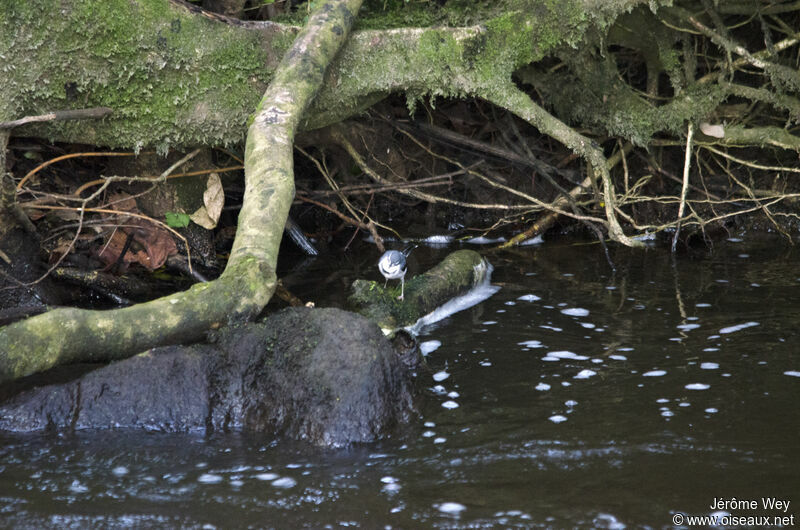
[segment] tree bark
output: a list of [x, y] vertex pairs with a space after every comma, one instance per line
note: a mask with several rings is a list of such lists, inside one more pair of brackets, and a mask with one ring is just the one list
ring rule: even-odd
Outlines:
[[293, 142], [299, 121], [322, 84], [325, 70], [345, 40], [362, 0], [327, 0], [317, 9], [284, 57], [262, 99], [248, 132], [245, 159], [246, 189], [236, 237], [227, 267], [218, 280], [194, 286], [186, 291], [127, 308], [109, 311], [94, 311], [75, 309], [58, 309], [0, 329], [0, 381], [14, 379], [64, 363], [78, 361], [105, 361], [127, 357], [154, 345], [194, 341], [202, 337], [207, 330], [217, 328], [224, 324], [252, 318], [262, 310], [274, 292], [276, 281], [275, 269], [282, 232], [294, 194], [293, 163]]

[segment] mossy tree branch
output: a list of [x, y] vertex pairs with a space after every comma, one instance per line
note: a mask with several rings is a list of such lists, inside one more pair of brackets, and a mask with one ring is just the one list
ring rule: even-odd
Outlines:
[[119, 310], [97, 311], [74, 309], [58, 309], [0, 329], [0, 381], [17, 378], [64, 363], [78, 361], [106, 361], [126, 357], [155, 345], [199, 340], [208, 329], [216, 328], [228, 322], [252, 318], [259, 313], [270, 299], [276, 284], [275, 268], [282, 231], [294, 193], [293, 164], [293, 140], [300, 119], [321, 86], [325, 70], [345, 40], [362, 0], [327, 0], [320, 5], [286, 54], [262, 100], [248, 132], [245, 160], [246, 190], [236, 238], [228, 265], [219, 280], [194, 286], [187, 291]]

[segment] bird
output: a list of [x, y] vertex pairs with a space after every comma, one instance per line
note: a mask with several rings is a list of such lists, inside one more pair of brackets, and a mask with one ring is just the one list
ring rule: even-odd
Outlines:
[[406, 258], [417, 245], [412, 245], [401, 251], [395, 250], [389, 250], [384, 253], [379, 260], [378, 265], [379, 272], [385, 277], [384, 289], [390, 279], [401, 279], [401, 293], [397, 300], [404, 300], [404, 277], [407, 271], [407, 267]]

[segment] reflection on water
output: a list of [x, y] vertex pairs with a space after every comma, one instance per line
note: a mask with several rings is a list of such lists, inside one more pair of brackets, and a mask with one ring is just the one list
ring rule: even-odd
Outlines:
[[[121, 432], [85, 433], [62, 437], [5, 435], [0, 440], [0, 516], [8, 526], [22, 528], [149, 527], [153, 526], [218, 527], [493, 527], [588, 526], [604, 528], [671, 526], [675, 512], [706, 515], [715, 498], [759, 499], [768, 495], [793, 502], [784, 515], [800, 515], [798, 443], [800, 376], [796, 329], [800, 314], [800, 277], [797, 252], [778, 245], [728, 241], [709, 254], [683, 256], [673, 262], [664, 251], [616, 252], [617, 273], [611, 272], [597, 246], [542, 245], [514, 255], [495, 255], [493, 282], [502, 288], [491, 299], [425, 329], [421, 340], [431, 371], [423, 375], [421, 417], [404, 431], [378, 444], [326, 452], [295, 443], [236, 435], [208, 437]], [[778, 511], [761, 509], [733, 515], [779, 515]], [[331, 288], [331, 299], [342, 296], [340, 286]]]

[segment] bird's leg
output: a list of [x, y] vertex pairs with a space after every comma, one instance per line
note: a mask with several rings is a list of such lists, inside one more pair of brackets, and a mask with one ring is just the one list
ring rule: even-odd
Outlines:
[[385, 289], [388, 282], [388, 278], [385, 278], [384, 289]]
[[403, 300], [404, 298], [404, 277], [401, 277], [401, 294], [398, 298], [399, 300]]

